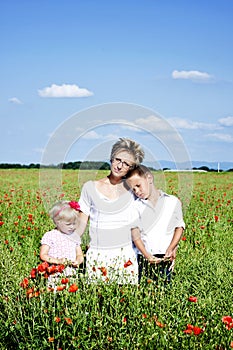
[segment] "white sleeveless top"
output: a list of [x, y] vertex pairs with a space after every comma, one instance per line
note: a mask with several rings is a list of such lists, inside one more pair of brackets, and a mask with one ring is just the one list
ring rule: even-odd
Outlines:
[[83, 186], [79, 202], [81, 211], [89, 217], [90, 221], [89, 231], [90, 239], [90, 248], [96, 248], [107, 249], [123, 247], [127, 245], [132, 244], [131, 239], [132, 216], [135, 199], [132, 192], [128, 191], [115, 200], [111, 200], [97, 190], [94, 181], [88, 181]]

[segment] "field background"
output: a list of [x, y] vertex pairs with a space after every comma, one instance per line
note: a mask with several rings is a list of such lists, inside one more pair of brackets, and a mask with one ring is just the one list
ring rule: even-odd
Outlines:
[[[83, 181], [103, 177], [106, 171], [62, 170], [59, 174], [46, 170], [47, 181], [43, 182], [44, 177], [39, 169], [0, 169], [1, 195], [0, 224], [1, 235], [0, 302], [1, 311], [0, 332], [0, 349], [145, 349], [161, 350], [166, 349], [213, 349], [220, 350], [233, 348], [233, 321], [226, 324], [221, 320], [225, 316], [233, 317], [233, 299], [232, 295], [233, 277], [233, 246], [232, 242], [233, 214], [233, 172], [211, 173], [194, 173], [183, 179], [184, 174], [155, 172], [155, 184], [168, 193], [180, 196], [184, 206], [184, 214], [186, 229], [178, 251], [172, 288], [164, 288], [163, 283], [155, 285], [144, 279], [139, 287], [127, 286], [103, 285], [95, 286], [87, 284], [81, 269], [77, 292], [71, 294], [67, 289], [56, 294], [46, 291], [44, 280], [29, 280], [29, 287], [33, 287], [38, 293], [29, 298], [27, 292], [20, 284], [24, 278], [29, 277], [31, 269], [40, 263], [39, 256], [40, 239], [53, 225], [47, 213], [48, 206], [56, 199], [63, 198], [78, 201]], [[88, 240], [87, 233], [83, 241], [84, 251]], [[54, 189], [56, 175], [61, 183]], [[197, 335], [189, 325], [197, 327]], [[195, 301], [189, 301], [190, 296], [196, 297]]]

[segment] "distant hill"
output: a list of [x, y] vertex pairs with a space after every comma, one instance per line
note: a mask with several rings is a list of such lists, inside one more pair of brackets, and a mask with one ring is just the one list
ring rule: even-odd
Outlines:
[[[160, 165], [160, 169], [166, 169], [164, 168], [173, 169], [187, 169], [187, 164], [183, 164], [181, 163], [177, 165], [176, 164], [175, 162], [163, 160], [161, 160], [158, 162]], [[191, 167], [194, 168], [208, 167], [209, 169], [218, 170], [218, 162], [214, 162], [198, 161], [192, 161], [191, 163]], [[219, 170], [228, 171], [226, 170], [233, 169], [233, 162], [219, 162]]]
[[[203, 166], [207, 166], [209, 169], [213, 169], [218, 170], [218, 162], [215, 162], [193, 161], [192, 164], [193, 169], [194, 167], [198, 168]], [[219, 169], [224, 171], [226, 170], [233, 169], [233, 162], [219, 162]]]

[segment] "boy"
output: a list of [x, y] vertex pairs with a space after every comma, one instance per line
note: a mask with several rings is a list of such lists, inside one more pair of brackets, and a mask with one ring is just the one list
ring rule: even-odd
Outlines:
[[154, 179], [153, 175], [149, 169], [143, 165], [139, 165], [127, 172], [126, 179], [126, 183], [134, 193], [138, 197], [136, 201], [136, 205], [139, 212], [139, 222], [131, 230], [134, 243], [138, 250], [139, 278], [139, 283], [142, 276], [143, 271], [147, 278], [157, 281], [159, 277], [165, 277], [165, 283], [169, 283], [171, 279], [171, 275], [174, 265], [178, 244], [182, 236], [185, 225], [183, 218], [181, 203], [179, 199], [173, 195], [169, 195], [157, 189], [154, 185]]

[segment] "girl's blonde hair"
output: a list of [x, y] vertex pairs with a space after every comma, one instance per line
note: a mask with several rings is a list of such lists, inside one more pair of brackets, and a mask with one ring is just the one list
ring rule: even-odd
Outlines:
[[72, 207], [71, 203], [75, 203], [77, 202], [72, 202], [65, 200], [55, 203], [53, 206], [50, 210], [49, 213], [49, 214], [55, 225], [58, 221], [63, 220], [68, 220], [66, 221], [76, 220], [78, 216], [78, 209], [73, 207]]

